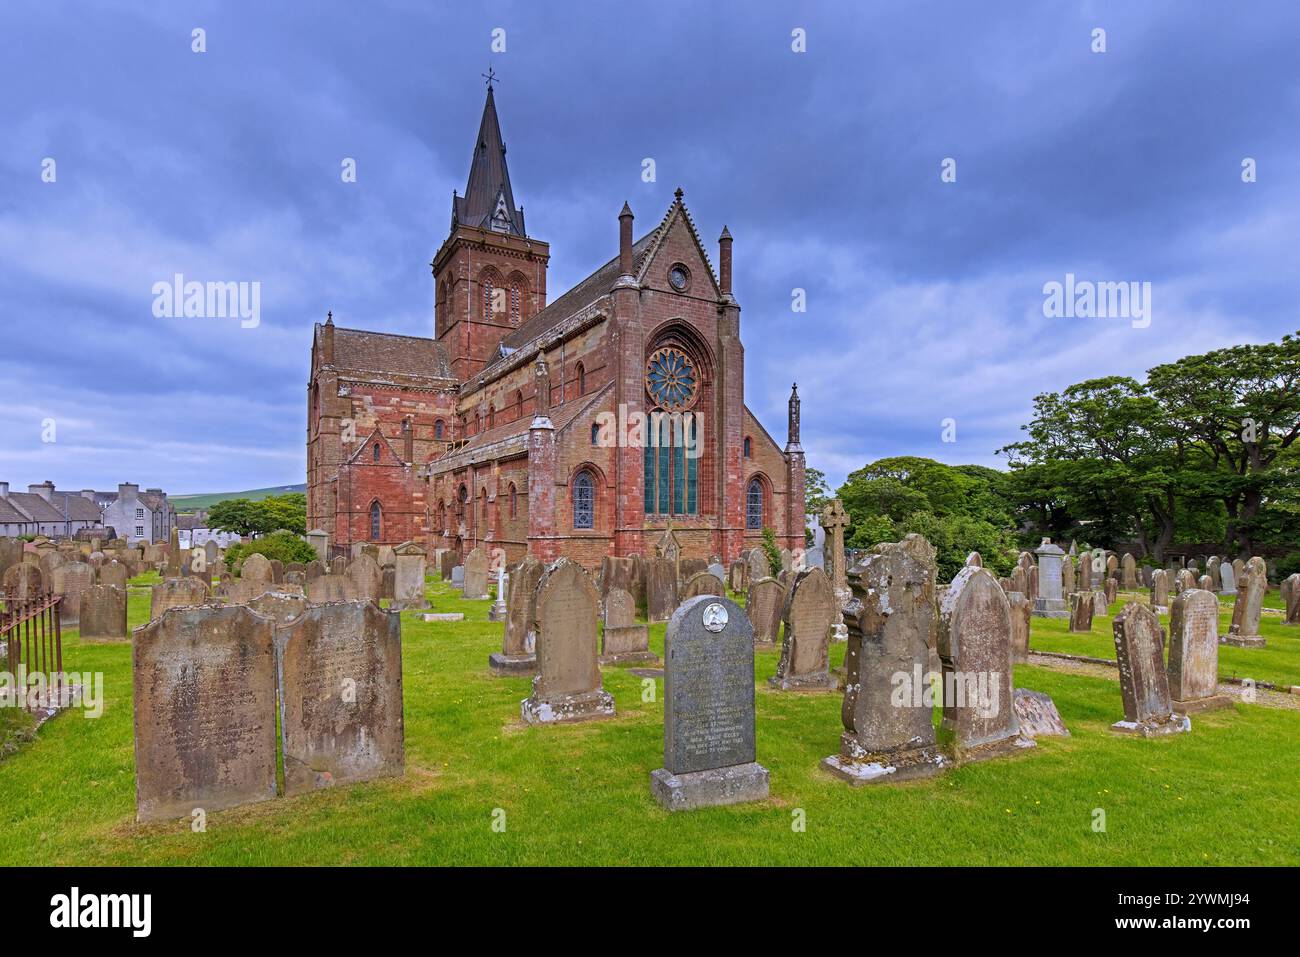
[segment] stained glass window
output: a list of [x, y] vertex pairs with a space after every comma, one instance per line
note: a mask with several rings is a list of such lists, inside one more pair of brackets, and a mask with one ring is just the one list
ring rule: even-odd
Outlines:
[[747, 529], [754, 530], [761, 529], [763, 524], [764, 500], [762, 484], [759, 479], [753, 478], [749, 484], [747, 492], [746, 525]]
[[658, 350], [651, 356], [646, 368], [645, 379], [647, 391], [657, 405], [669, 412], [687, 409], [694, 403], [698, 390], [698, 376], [688, 357], [681, 350], [671, 347], [667, 347]]
[[647, 514], [693, 515], [698, 513], [697, 477], [698, 473], [698, 425], [692, 412], [671, 416], [657, 410], [651, 413], [647, 426], [647, 444], [644, 450], [644, 506]]
[[594, 529], [594, 490], [592, 478], [589, 472], [584, 471], [578, 473], [574, 480], [573, 487], [573, 523], [575, 529]]
[[377, 500], [370, 506], [370, 539], [376, 541], [380, 539], [381, 533], [381, 507]]

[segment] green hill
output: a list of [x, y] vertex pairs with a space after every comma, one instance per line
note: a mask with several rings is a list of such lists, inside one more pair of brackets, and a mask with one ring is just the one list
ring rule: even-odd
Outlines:
[[190, 495], [169, 496], [170, 501], [174, 504], [178, 512], [191, 512], [202, 509], [207, 509], [221, 501], [244, 498], [254, 501], [295, 492], [304, 493], [307, 485], [303, 484], [280, 486], [236, 492], [194, 494]]

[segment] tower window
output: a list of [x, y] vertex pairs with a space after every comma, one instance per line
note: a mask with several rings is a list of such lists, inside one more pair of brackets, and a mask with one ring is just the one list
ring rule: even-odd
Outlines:
[[373, 446], [372, 455], [374, 463], [379, 463], [381, 456], [381, 449], [379, 443], [375, 443]]
[[376, 501], [370, 505], [370, 540], [375, 541], [380, 540], [382, 527], [382, 515], [380, 503]]
[[579, 362], [576, 369], [576, 383], [577, 395], [581, 396], [585, 394], [585, 368], [583, 364]]
[[517, 490], [515, 485], [512, 483], [509, 488], [509, 514], [512, 519], [517, 518], [518, 512]]
[[750, 530], [759, 530], [763, 527], [764, 505], [764, 495], [762, 483], [757, 477], [750, 481], [747, 489], [746, 512], [746, 528]]
[[442, 440], [444, 436], [444, 422], [440, 419], [434, 422], [434, 436], [435, 440]]
[[746, 436], [743, 442], [743, 456], [746, 458], [752, 458], [752, 437]]
[[574, 480], [573, 487], [573, 524], [575, 529], [594, 529], [594, 484], [591, 473], [585, 470], [578, 473]]

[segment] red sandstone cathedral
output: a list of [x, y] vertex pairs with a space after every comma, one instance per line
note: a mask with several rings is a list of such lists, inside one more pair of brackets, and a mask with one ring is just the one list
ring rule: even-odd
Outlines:
[[507, 563], [529, 554], [546, 562], [565, 555], [595, 569], [604, 555], [650, 554], [671, 521], [684, 557], [735, 559], [773, 528], [781, 548], [804, 547], [804, 456], [799, 441], [799, 398], [792, 391], [784, 452], [745, 405], [739, 305], [732, 291], [732, 239], [725, 227], [719, 241], [716, 275], [679, 191], [655, 227], [634, 241], [633, 214], [626, 203], [618, 216], [618, 254], [569, 291], [547, 303], [549, 245], [529, 235], [512, 191], [493, 93], [490, 84], [464, 196], [453, 194], [450, 231], [431, 262], [436, 294], [432, 339], [339, 328], [330, 319], [314, 327], [308, 395], [307, 474], [309, 527], [326, 530], [334, 554], [360, 543], [422, 542], [429, 549], [502, 549]]

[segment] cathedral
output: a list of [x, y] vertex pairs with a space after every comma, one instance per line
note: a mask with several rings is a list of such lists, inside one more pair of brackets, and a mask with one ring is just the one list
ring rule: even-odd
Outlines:
[[447, 547], [464, 554], [477, 545], [513, 564], [527, 554], [546, 562], [565, 555], [594, 570], [604, 556], [650, 555], [668, 527], [677, 535], [683, 557], [736, 559], [772, 529], [781, 548], [803, 548], [805, 531], [804, 455], [799, 442], [799, 397], [792, 390], [784, 449], [745, 406], [740, 308], [732, 288], [732, 238], [725, 227], [718, 241], [716, 273], [679, 190], [655, 226], [635, 239], [633, 212], [626, 203], [618, 215], [618, 253], [576, 286], [548, 302], [549, 244], [530, 235], [512, 189], [493, 91], [490, 82], [464, 195], [452, 194], [450, 231], [431, 261], [436, 305], [431, 339], [335, 327], [332, 316], [314, 326], [308, 394], [307, 467], [308, 527], [327, 531], [332, 554], [362, 543], [422, 542], [430, 554]]

